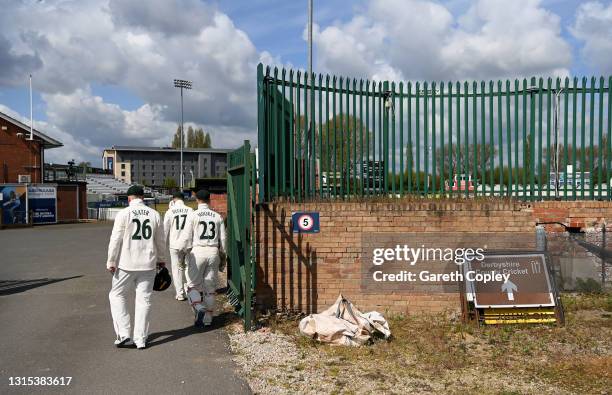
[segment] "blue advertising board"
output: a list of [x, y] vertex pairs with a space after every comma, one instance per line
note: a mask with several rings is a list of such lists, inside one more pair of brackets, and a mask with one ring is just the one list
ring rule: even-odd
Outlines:
[[103, 200], [95, 203], [98, 208], [110, 208], [113, 206], [114, 202], [109, 201], [105, 201]]
[[32, 214], [32, 224], [50, 224], [57, 223], [57, 187], [54, 185], [28, 185], [28, 195], [29, 209]]
[[0, 219], [1, 224], [6, 226], [28, 224], [28, 209], [27, 188], [25, 185], [13, 184], [2, 184], [0, 187], [0, 206], [2, 210], [2, 215]]
[[320, 229], [320, 221], [318, 212], [293, 212], [292, 215], [292, 223], [293, 233], [319, 233]]

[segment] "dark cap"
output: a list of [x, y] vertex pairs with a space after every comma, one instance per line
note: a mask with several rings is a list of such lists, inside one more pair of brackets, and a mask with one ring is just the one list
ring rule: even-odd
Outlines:
[[137, 185], [133, 185], [128, 188], [127, 193], [128, 196], [144, 196], [144, 191], [142, 186]]
[[203, 190], [199, 190], [196, 194], [196, 198], [199, 200], [204, 201], [208, 201], [210, 198], [210, 194], [207, 190], [201, 189]]
[[173, 198], [184, 199], [183, 193], [179, 192], [181, 191], [177, 191], [172, 194], [172, 196]]

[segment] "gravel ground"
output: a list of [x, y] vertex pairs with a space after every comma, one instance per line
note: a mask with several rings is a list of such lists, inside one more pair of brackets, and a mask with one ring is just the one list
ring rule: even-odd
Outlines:
[[[231, 348], [235, 355], [234, 359], [243, 372], [253, 392], [257, 394], [310, 394], [353, 393], [362, 394], [377, 393], [400, 394], [410, 393], [417, 394], [480, 392], [478, 393], [559, 394], [569, 393], [532, 378], [516, 377], [506, 372], [491, 373], [479, 371], [479, 367], [444, 373], [440, 376], [432, 379], [430, 373], [407, 369], [399, 374], [391, 374], [369, 366], [365, 372], [360, 364], [352, 364], [341, 357], [331, 357], [326, 353], [315, 349], [301, 350], [294, 337], [264, 329], [247, 333], [235, 332], [230, 334]], [[363, 346], [363, 352], [367, 354], [369, 346]], [[407, 367], [411, 365], [410, 361], [405, 361]], [[372, 360], [374, 366], [377, 362]]]

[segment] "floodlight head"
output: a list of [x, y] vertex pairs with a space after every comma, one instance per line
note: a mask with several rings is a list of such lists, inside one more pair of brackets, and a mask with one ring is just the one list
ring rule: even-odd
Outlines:
[[190, 81], [178, 79], [174, 79], [174, 87], [186, 89], [192, 89], [192, 82]]

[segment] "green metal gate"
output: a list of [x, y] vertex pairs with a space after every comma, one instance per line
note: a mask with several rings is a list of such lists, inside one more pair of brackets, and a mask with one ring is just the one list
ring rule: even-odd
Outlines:
[[227, 200], [228, 242], [228, 295], [229, 301], [235, 308], [237, 313], [243, 318], [245, 331], [252, 329], [255, 282], [255, 272], [254, 267], [255, 261], [254, 228], [253, 224], [255, 199], [255, 193], [250, 188], [255, 185], [255, 156], [250, 151], [250, 141], [245, 141], [243, 146], [228, 154], [228, 166], [227, 185], [228, 189]]

